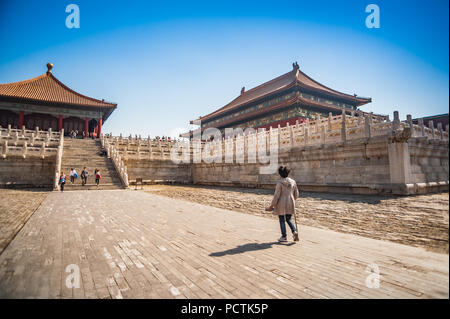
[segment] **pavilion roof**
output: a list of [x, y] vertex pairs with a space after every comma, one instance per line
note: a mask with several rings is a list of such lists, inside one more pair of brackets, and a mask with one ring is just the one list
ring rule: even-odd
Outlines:
[[333, 97], [333, 98], [346, 101], [354, 105], [359, 106], [371, 102], [370, 98], [357, 97], [356, 95], [350, 95], [332, 89], [312, 79], [300, 70], [297, 63], [293, 63], [293, 70], [247, 91], [243, 88], [240, 95], [223, 107], [207, 115], [200, 117], [201, 120], [206, 120], [217, 116], [264, 97], [294, 86], [302, 87], [308, 90], [317, 92], [320, 94]]
[[47, 64], [48, 70], [47, 72], [34, 78], [18, 82], [0, 84], [0, 98], [4, 97], [15, 100], [34, 102], [46, 102], [67, 105], [77, 105], [86, 107], [105, 108], [115, 108], [117, 104], [107, 102], [83, 95], [71, 89], [58, 80], [51, 72], [52, 64]]

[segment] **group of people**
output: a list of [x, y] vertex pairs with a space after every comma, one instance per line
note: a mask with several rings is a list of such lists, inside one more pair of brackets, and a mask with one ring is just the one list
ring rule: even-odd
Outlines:
[[[77, 138], [79, 135], [79, 131], [77, 130], [71, 130], [69, 134], [69, 137], [72, 138]], [[86, 134], [84, 130], [82, 133], [82, 136], [83, 138], [90, 137], [94, 139], [96, 137], [96, 133], [94, 132], [88, 133], [89, 136], [85, 136]]]
[[[86, 185], [89, 173], [86, 167], [84, 167], [81, 173], [82, 186]], [[64, 186], [67, 180], [67, 178], [63, 171], [61, 173], [59, 179], [60, 190], [62, 191], [64, 190]], [[76, 180], [79, 177], [77, 171], [73, 168], [71, 168], [70, 175], [70, 180], [71, 184], [74, 184]], [[100, 171], [96, 168], [94, 174], [95, 178], [95, 182], [98, 188], [100, 182], [101, 176]]]

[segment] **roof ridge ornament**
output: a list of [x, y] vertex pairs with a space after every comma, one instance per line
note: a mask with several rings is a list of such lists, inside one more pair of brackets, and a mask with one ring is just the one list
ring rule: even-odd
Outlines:
[[241, 90], [241, 95], [244, 94], [245, 90], [245, 86], [243, 86]]
[[52, 71], [51, 71], [53, 67], [53, 64], [51, 63], [47, 63], [47, 65], [46, 65], [48, 70], [47, 70], [46, 74], [47, 72], [47, 76], [48, 75], [52, 74]]
[[299, 69], [299, 65], [298, 65], [297, 61], [292, 64], [293, 68], [293, 70], [298, 70]]

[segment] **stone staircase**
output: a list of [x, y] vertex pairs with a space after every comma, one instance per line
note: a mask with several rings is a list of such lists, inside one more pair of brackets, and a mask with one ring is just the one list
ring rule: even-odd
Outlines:
[[[67, 177], [67, 181], [64, 190], [103, 189], [120, 189], [125, 188], [116, 169], [111, 159], [106, 156], [101, 154], [101, 144], [100, 140], [84, 139], [79, 139], [65, 138], [61, 167], [61, 169]], [[81, 173], [84, 167], [86, 167], [89, 174], [86, 185], [82, 186], [81, 177]], [[69, 178], [71, 168], [74, 168], [77, 172], [79, 176], [72, 185]], [[100, 185], [97, 187], [95, 183], [95, 169], [99, 169], [101, 176]]]

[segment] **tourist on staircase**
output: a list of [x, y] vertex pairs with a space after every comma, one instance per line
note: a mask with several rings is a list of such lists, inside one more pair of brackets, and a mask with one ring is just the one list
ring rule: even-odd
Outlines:
[[269, 211], [273, 211], [279, 218], [280, 226], [282, 235], [279, 240], [281, 242], [287, 242], [286, 226], [285, 222], [288, 224], [292, 232], [295, 241], [298, 241], [298, 233], [296, 228], [293, 224], [291, 220], [292, 214], [295, 214], [295, 201], [299, 195], [298, 189], [295, 181], [288, 177], [290, 170], [286, 167], [280, 166], [278, 170], [279, 175], [281, 176], [281, 180], [277, 183], [275, 193], [271, 205], [265, 210]]
[[72, 184], [76, 181], [74, 180], [78, 178], [78, 175], [75, 169], [73, 168], [71, 168], [70, 176], [70, 180]]
[[87, 171], [86, 167], [84, 167], [81, 173], [82, 185], [84, 186], [87, 182], [88, 171]]
[[100, 171], [97, 169], [95, 169], [95, 182], [98, 188], [99, 184], [101, 177]]
[[59, 178], [59, 182], [61, 193], [64, 189], [64, 186], [66, 182], [66, 174], [65, 176], [63, 172], [62, 171]]

